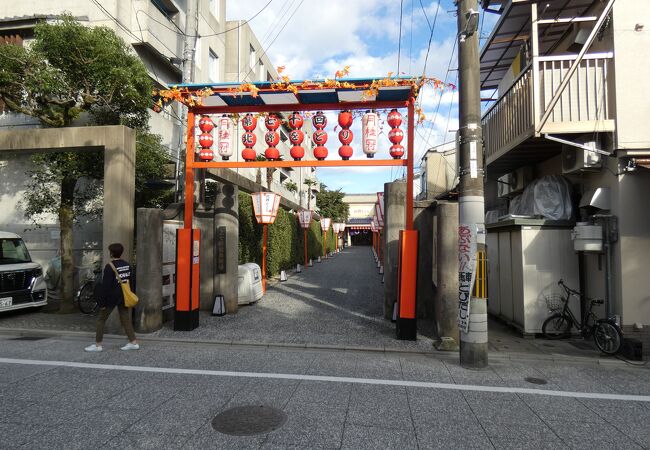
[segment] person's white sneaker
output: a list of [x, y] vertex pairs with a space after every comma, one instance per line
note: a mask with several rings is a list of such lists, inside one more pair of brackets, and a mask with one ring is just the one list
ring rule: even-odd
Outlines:
[[121, 347], [121, 350], [127, 351], [128, 350], [136, 350], [140, 349], [139, 344], [135, 344], [128, 342], [125, 346]]
[[103, 347], [101, 346], [97, 346], [96, 344], [92, 344], [92, 345], [85, 347], [84, 351], [85, 350], [87, 352], [99, 352], [103, 351]]

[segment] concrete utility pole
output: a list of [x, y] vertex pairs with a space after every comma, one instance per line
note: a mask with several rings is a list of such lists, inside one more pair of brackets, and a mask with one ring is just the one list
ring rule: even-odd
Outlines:
[[[185, 31], [182, 66], [182, 83], [191, 83], [193, 79], [196, 43], [198, 38], [199, 0], [187, 0]], [[199, 174], [197, 178], [199, 180], [201, 188], [196, 190], [199, 194], [200, 198], [203, 199], [202, 193], [203, 191], [205, 174], [203, 170], [198, 170]], [[187, 113], [187, 108], [182, 106], [182, 117], [181, 130], [182, 136], [186, 135], [187, 131], [185, 128]]]
[[486, 367], [488, 363], [487, 305], [485, 288], [485, 271], [480, 269], [485, 265], [484, 192], [483, 148], [480, 111], [479, 56], [479, 38], [478, 27], [479, 17], [477, 0], [456, 0], [458, 17], [459, 123], [459, 169], [460, 179], [459, 202], [459, 317], [460, 339], [460, 362], [463, 367], [472, 368]]

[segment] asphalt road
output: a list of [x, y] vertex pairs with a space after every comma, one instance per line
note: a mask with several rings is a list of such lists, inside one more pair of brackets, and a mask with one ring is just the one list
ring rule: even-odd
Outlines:
[[[82, 348], [90, 342], [79, 336], [57, 336], [31, 341], [5, 330], [0, 336], [0, 449], [171, 448], [345, 448], [354, 449], [377, 448], [650, 448], [650, 372], [644, 367], [536, 360], [492, 360], [488, 370], [474, 371], [460, 368], [455, 357], [427, 354], [255, 347], [144, 340], [140, 351], [120, 352], [121, 340], [107, 340], [104, 353], [86, 354]], [[216, 415], [238, 406], [273, 407], [287, 420], [273, 431], [237, 437], [214, 430], [211, 422]], [[244, 416], [237, 431], [248, 433], [261, 426], [261, 413]]]

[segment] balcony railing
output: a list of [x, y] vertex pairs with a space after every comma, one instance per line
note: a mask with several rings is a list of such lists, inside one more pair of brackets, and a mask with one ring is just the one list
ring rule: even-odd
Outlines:
[[[576, 55], [539, 57], [539, 71], [533, 70], [532, 63], [528, 65], [514, 81], [510, 88], [483, 114], [482, 123], [488, 164], [502, 156], [527, 139], [546, 133], [576, 133], [614, 131], [614, 123], [611, 111], [609, 68], [613, 55], [609, 53], [598, 53], [584, 56], [546, 121], [541, 127], [539, 125], [556, 91], [567, 75]], [[537, 106], [535, 99], [538, 94], [539, 101]]]

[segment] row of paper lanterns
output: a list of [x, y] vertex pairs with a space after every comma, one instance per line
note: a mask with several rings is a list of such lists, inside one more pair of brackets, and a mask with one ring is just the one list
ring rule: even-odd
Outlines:
[[[281, 196], [273, 192], [260, 192], [252, 194], [252, 198], [254, 214], [259, 224], [273, 224], [277, 216]], [[338, 222], [332, 223], [332, 218], [321, 218], [320, 222], [321, 230], [325, 232], [332, 228], [335, 233], [339, 233], [345, 230], [346, 224], [342, 222]], [[301, 228], [308, 229], [313, 219], [313, 210], [300, 210], [298, 216]]]
[[[216, 152], [224, 161], [228, 161], [233, 154], [234, 149], [233, 144], [234, 125], [232, 119], [225, 114], [217, 120], [216, 125], [208, 115], [202, 115], [199, 121], [200, 134], [198, 140], [200, 146], [199, 157], [200, 161], [213, 161], [215, 155], [212, 149], [214, 142], [212, 132], [216, 127], [217, 141]], [[376, 112], [368, 111], [362, 117], [362, 149], [368, 158], [373, 158], [378, 149], [379, 117]], [[293, 112], [286, 121], [290, 129], [289, 138], [291, 143], [290, 156], [297, 162], [304, 157], [305, 151], [302, 144], [306, 136], [301, 129], [304, 123], [304, 118], [299, 112]], [[317, 160], [324, 160], [329, 152], [325, 145], [329, 139], [325, 128], [328, 120], [321, 110], [312, 117], [312, 124], [315, 130], [311, 136], [315, 146], [312, 152]], [[274, 114], [270, 114], [263, 119], [267, 131], [264, 136], [267, 147], [263, 155], [269, 160], [279, 160], [281, 156], [277, 146], [280, 140], [278, 130], [282, 121]], [[348, 160], [354, 153], [350, 145], [353, 140], [353, 133], [350, 129], [353, 123], [353, 114], [349, 111], [341, 111], [338, 115], [338, 125], [342, 128], [337, 135], [341, 144], [338, 153], [343, 160]], [[254, 147], [258, 140], [254, 132], [257, 126], [257, 118], [249, 113], [242, 118], [242, 125], [244, 132], [241, 139], [244, 146], [241, 157], [246, 161], [253, 161], [258, 157]], [[389, 153], [392, 158], [399, 159], [404, 156], [404, 148], [401, 144], [404, 134], [400, 127], [403, 116], [394, 108], [388, 115], [387, 121], [391, 129], [388, 135], [391, 145]]]

